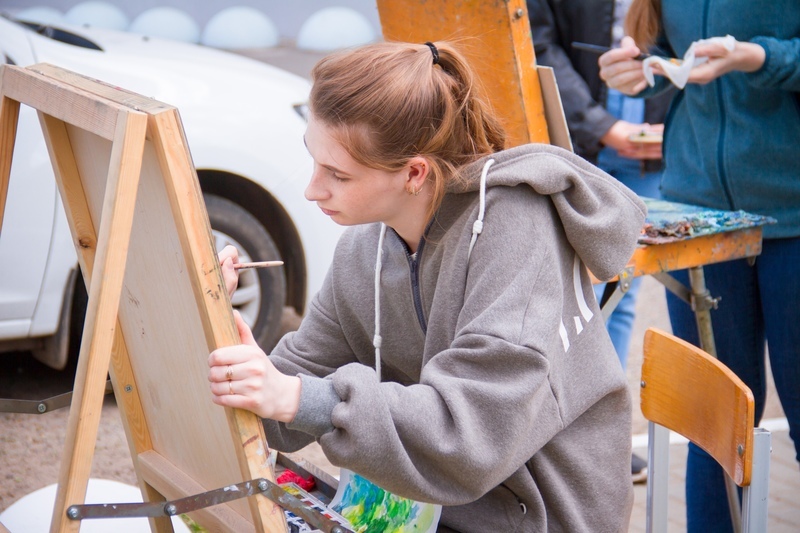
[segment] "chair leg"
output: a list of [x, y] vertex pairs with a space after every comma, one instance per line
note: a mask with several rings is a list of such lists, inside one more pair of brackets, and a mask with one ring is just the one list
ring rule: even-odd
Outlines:
[[724, 479], [727, 499], [733, 533], [742, 533], [742, 512], [739, 497], [738, 488], [735, 482], [724, 470], [722, 473]]
[[763, 428], [755, 428], [753, 443], [753, 460], [750, 486], [743, 487], [743, 532], [758, 532], [767, 531], [769, 475], [771, 447], [771, 433]]
[[647, 491], [647, 505], [646, 510], [647, 524], [646, 529], [647, 533], [666, 533], [667, 529], [668, 505], [669, 448], [669, 438], [670, 430], [653, 422], [649, 422], [648, 433], [648, 468]]

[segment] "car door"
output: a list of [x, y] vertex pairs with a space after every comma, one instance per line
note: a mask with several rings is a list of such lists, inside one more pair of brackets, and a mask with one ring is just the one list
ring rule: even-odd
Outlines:
[[[35, 311], [45, 272], [51, 241], [58, 199], [56, 184], [36, 112], [25, 106], [21, 106], [7, 198], [0, 240], [0, 326], [0, 339], [24, 337], [29, 334], [31, 319]], [[0, 19], [0, 56], [4, 62], [25, 66], [36, 62], [27, 38], [28, 30], [4, 19]]]

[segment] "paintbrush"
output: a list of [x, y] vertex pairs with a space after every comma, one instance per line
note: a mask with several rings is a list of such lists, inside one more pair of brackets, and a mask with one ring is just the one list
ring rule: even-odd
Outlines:
[[[578, 42], [572, 42], [571, 44], [572, 48], [593, 53], [600, 55], [611, 50], [613, 48], [593, 44]], [[636, 60], [644, 60], [652, 54], [642, 53], [632, 59]]]
[[241, 269], [258, 268], [263, 268], [267, 267], [280, 266], [284, 264], [284, 261], [263, 261], [259, 262], [250, 262], [234, 264], [234, 269], [237, 270]]

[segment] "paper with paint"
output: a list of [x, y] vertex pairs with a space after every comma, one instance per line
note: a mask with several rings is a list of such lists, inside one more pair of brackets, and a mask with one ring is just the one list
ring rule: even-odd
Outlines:
[[341, 469], [339, 482], [336, 494], [329, 507], [348, 520], [355, 533], [436, 533], [441, 512], [441, 506], [433, 504], [419, 502], [397, 496], [379, 487], [363, 477], [346, 469]]
[[648, 209], [646, 220], [639, 240], [639, 244], [658, 244], [686, 239], [699, 236], [776, 223], [775, 219], [742, 211], [726, 211], [691, 205], [648, 198], [642, 198]]
[[695, 49], [698, 45], [714, 43], [721, 43], [727, 50], [732, 51], [735, 47], [736, 42], [735, 38], [730, 35], [724, 37], [715, 37], [707, 39], [703, 39], [693, 42], [685, 53], [683, 59], [667, 58], [656, 56], [650, 56], [643, 61], [642, 69], [646, 80], [651, 87], [655, 84], [653, 65], [658, 64], [664, 72], [667, 78], [679, 89], [683, 89], [687, 83], [690, 72], [694, 67], [702, 64], [709, 60], [707, 57], [695, 57]]

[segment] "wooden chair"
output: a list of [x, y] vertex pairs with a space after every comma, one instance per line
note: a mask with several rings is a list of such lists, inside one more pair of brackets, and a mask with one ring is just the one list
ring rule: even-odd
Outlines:
[[[667, 484], [669, 472], [669, 430], [675, 431], [710, 454], [743, 492], [741, 517], [735, 512], [734, 526], [741, 525], [744, 531], [767, 531], [767, 506], [771, 436], [768, 431], [754, 427], [754, 400], [751, 390], [724, 365], [702, 350], [674, 336], [651, 327], [645, 334], [641, 387], [641, 409], [649, 424], [648, 454], [649, 466], [647, 489], [647, 531], [665, 532], [667, 528]], [[738, 500], [733, 497], [734, 509], [738, 510]]]

